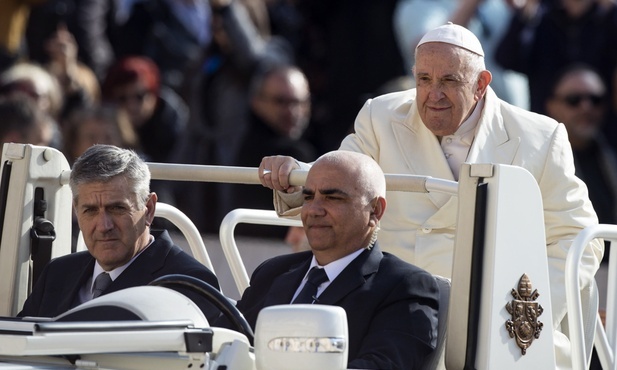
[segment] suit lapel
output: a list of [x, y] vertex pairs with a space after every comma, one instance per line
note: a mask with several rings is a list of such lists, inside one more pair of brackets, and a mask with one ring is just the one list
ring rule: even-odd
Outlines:
[[351, 292], [356, 290], [366, 283], [367, 279], [378, 271], [379, 265], [383, 255], [378, 246], [376, 244], [372, 249], [366, 250], [353, 260], [322, 293], [319, 297], [319, 304], [335, 305], [347, 296]]
[[105, 292], [108, 293], [139, 285], [145, 285], [151, 282], [156, 277], [155, 272], [163, 268], [168, 253], [172, 245], [166, 232], [160, 235], [157, 235], [155, 241], [138, 256], [116, 280], [115, 279]]
[[468, 163], [489, 163], [512, 164], [520, 143], [520, 137], [515, 137], [511, 138], [504, 126], [503, 115], [497, 112], [500, 108], [500, 102], [490, 86], [486, 95], [484, 108], [480, 119], [475, 137], [467, 159]]
[[[417, 101], [414, 101], [408, 114], [403, 122], [392, 122], [393, 130], [401, 156], [410, 170], [411, 174], [440, 178], [450, 180], [454, 180], [453, 175], [437, 139], [426, 127], [419, 116], [417, 108]], [[441, 207], [449, 200], [450, 196], [439, 193], [434, 192], [426, 194], [437, 207]]]
[[[64, 284], [64, 291], [58, 295], [61, 299], [58, 303], [58, 309], [61, 309], [62, 313], [80, 304], [79, 297], [80, 290], [93, 273], [95, 260], [88, 252], [84, 252], [83, 263], [76, 264], [76, 268], [73, 270], [69, 270], [68, 274], [65, 277], [67, 282], [73, 282], [73, 284]], [[78, 268], [77, 266], [82, 266], [82, 268]]]
[[266, 294], [265, 304], [264, 307], [281, 304], [290, 304], [294, 294], [309, 268], [312, 254], [309, 254], [309, 258], [306, 260], [291, 267], [289, 271], [277, 277], [273, 282], [269, 290]]

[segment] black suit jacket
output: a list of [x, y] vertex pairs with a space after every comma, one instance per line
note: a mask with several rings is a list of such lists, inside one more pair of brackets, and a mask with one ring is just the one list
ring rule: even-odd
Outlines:
[[[349, 264], [318, 298], [320, 304], [342, 306], [346, 311], [349, 330], [349, 368], [376, 369], [401, 369], [408, 370], [419, 368], [424, 358], [435, 349], [437, 330], [438, 288], [432, 275], [425, 271], [381, 250], [376, 246], [370, 250], [366, 250]], [[289, 303], [310, 265], [312, 251], [274, 257], [261, 264], [253, 273], [250, 285], [245, 291], [237, 306], [254, 329], [260, 309], [265, 307]]]
[[[48, 263], [45, 268], [18, 316], [55, 317], [78, 305], [79, 303], [78, 295], [81, 288], [91, 276], [94, 268], [95, 260], [88, 251], [83, 251], [56, 258]], [[172, 242], [167, 231], [153, 231], [156, 240], [134, 260], [135, 261], [114, 280], [102, 294], [106, 294], [130, 287], [146, 285], [156, 278], [170, 274], [180, 274], [189, 275], [203, 280], [216, 288], [220, 289], [216, 276], [201, 263], [186, 253]], [[196, 295], [188, 294], [202, 310], [209, 320], [219, 315], [206, 300], [196, 299]]]

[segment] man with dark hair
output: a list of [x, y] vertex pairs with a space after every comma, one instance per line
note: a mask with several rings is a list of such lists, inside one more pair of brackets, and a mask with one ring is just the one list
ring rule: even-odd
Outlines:
[[24, 95], [13, 95], [0, 98], [0, 116], [2, 119], [0, 123], [0, 145], [12, 142], [39, 145], [49, 145], [53, 137], [53, 128], [51, 119], [44, 114], [30, 98]]
[[[150, 173], [146, 163], [133, 151], [109, 145], [96, 145], [89, 148], [74, 164], [70, 178], [70, 186], [73, 193], [73, 206], [88, 250], [60, 257], [51, 261], [45, 268], [18, 316], [54, 317], [80, 304], [98, 296], [130, 287], [144, 285], [159, 277], [170, 274], [184, 274], [198, 278], [219, 289], [219, 285], [216, 276], [202, 264], [184, 252], [172, 242], [167, 232], [150, 230], [154, 216], [157, 199], [156, 193], [150, 191]], [[218, 316], [218, 312], [208, 303], [188, 294], [202, 310], [208, 319]], [[107, 287], [97, 288], [100, 275], [108, 280]]]

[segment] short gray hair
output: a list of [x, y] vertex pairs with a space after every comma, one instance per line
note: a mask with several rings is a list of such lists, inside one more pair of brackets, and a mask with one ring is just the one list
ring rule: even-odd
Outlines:
[[94, 145], [85, 151], [75, 162], [71, 172], [69, 184], [73, 193], [73, 201], [76, 202], [78, 195], [78, 186], [84, 184], [99, 182], [106, 183], [119, 176], [124, 177], [128, 182], [133, 190], [138, 202], [138, 206], [144, 205], [147, 200], [150, 193], [150, 182], [151, 176], [147, 164], [132, 150], [124, 149], [111, 145]]

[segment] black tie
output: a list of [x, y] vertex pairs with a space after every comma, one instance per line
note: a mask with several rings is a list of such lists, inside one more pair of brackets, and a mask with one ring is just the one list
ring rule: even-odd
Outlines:
[[95, 280], [92, 291], [92, 297], [93, 299], [99, 297], [106, 288], [111, 284], [112, 280], [109, 274], [105, 272], [99, 274]]
[[306, 283], [296, 298], [292, 303], [307, 303], [312, 304], [317, 300], [316, 296], [318, 288], [320, 285], [328, 280], [327, 274], [323, 268], [313, 267], [309, 272], [307, 281]]

